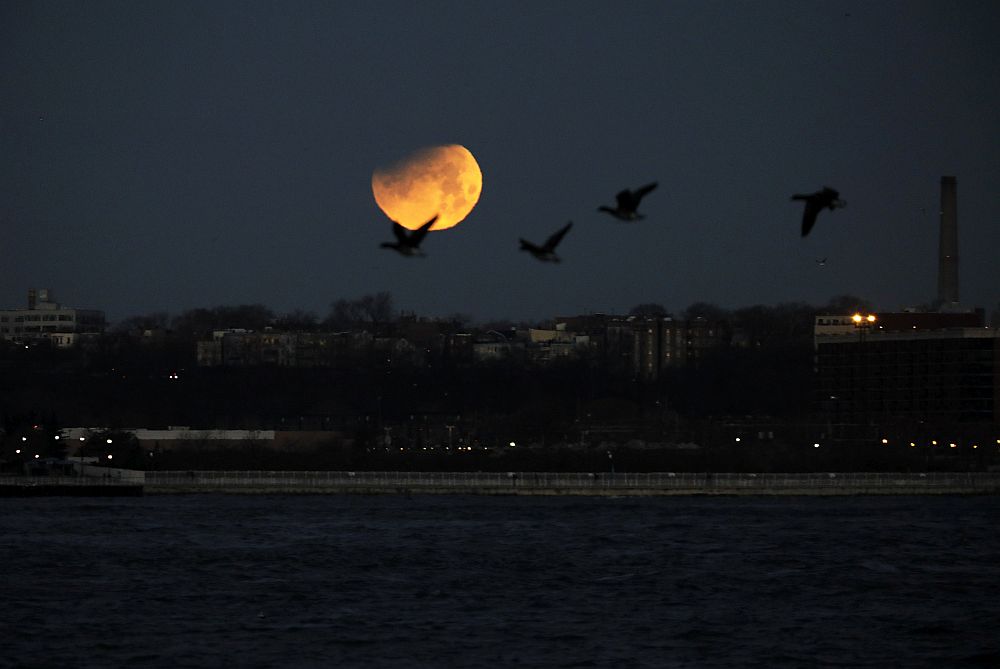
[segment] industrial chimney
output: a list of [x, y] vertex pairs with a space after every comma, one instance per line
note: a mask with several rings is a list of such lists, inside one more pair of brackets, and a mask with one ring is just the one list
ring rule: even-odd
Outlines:
[[939, 249], [938, 302], [942, 307], [949, 304], [957, 304], [959, 300], [958, 265], [957, 195], [957, 184], [955, 176], [942, 176], [941, 181], [941, 209]]

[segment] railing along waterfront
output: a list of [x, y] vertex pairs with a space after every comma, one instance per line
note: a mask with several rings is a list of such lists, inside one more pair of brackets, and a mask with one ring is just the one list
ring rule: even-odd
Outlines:
[[41, 486], [69, 486], [78, 487], [111, 486], [130, 487], [143, 484], [143, 476], [120, 477], [112, 476], [104, 478], [97, 476], [45, 476], [3, 475], [0, 478], [0, 486], [28, 487]]
[[846, 493], [939, 492], [943, 491], [993, 493], [1000, 492], [1000, 472], [907, 473], [596, 473], [492, 472], [303, 471], [161, 471], [145, 473], [145, 485], [150, 489], [251, 491], [255, 489], [300, 491], [395, 491], [464, 492], [530, 494], [614, 493], [639, 494], [703, 493], [707, 494], [746, 493], [773, 494], [814, 491], [835, 494], [839, 491]]

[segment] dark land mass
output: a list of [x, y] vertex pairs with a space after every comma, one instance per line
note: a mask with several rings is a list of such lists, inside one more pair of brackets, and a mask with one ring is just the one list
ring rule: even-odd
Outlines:
[[[905, 418], [862, 425], [832, 425], [815, 398], [811, 322], [817, 310], [804, 306], [754, 307], [730, 314], [708, 305], [693, 305], [685, 316], [714, 318], [725, 342], [686, 364], [664, 368], [655, 379], [642, 379], [619, 358], [600, 349], [542, 363], [515, 356], [481, 362], [457, 355], [446, 347], [429, 348], [418, 356], [403, 352], [389, 353], [373, 344], [353, 349], [321, 366], [198, 366], [197, 346], [218, 324], [207, 320], [195, 327], [181, 317], [162, 336], [148, 337], [151, 328], [119, 328], [69, 350], [0, 342], [1, 465], [5, 471], [20, 471], [31, 453], [13, 454], [27, 434], [42, 457], [115, 454], [115, 466], [143, 469], [333, 469], [442, 471], [880, 471], [985, 470], [1000, 464], [995, 424], [935, 425]], [[281, 448], [259, 441], [141, 445], [126, 429], [186, 426], [199, 430], [275, 430], [286, 435]], [[95, 428], [86, 442], [69, 447], [53, 437], [67, 427]], [[303, 316], [285, 328], [318, 328], [316, 320]], [[363, 326], [375, 332], [393, 328], [393, 323], [370, 321]], [[948, 449], [948, 441], [959, 441], [963, 448]], [[114, 435], [114, 447], [105, 446], [107, 436]], [[940, 438], [940, 449], [928, 446]]]

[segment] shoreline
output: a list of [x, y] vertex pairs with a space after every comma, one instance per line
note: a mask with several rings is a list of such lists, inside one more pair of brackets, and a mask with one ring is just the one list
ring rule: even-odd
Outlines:
[[797, 473], [793, 474], [735, 473], [636, 473], [450, 472], [244, 471], [162, 471], [108, 470], [100, 476], [0, 477], [0, 496], [118, 496], [192, 494], [456, 495], [634, 497], [669, 496], [836, 496], [893, 495], [1000, 495], [1000, 472], [906, 473]]

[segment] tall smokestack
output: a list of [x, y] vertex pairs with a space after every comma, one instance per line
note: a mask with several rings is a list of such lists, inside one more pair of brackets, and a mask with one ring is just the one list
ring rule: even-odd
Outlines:
[[942, 176], [941, 181], [941, 210], [939, 251], [938, 302], [942, 305], [959, 302], [958, 263], [957, 197], [957, 182], [955, 176]]

